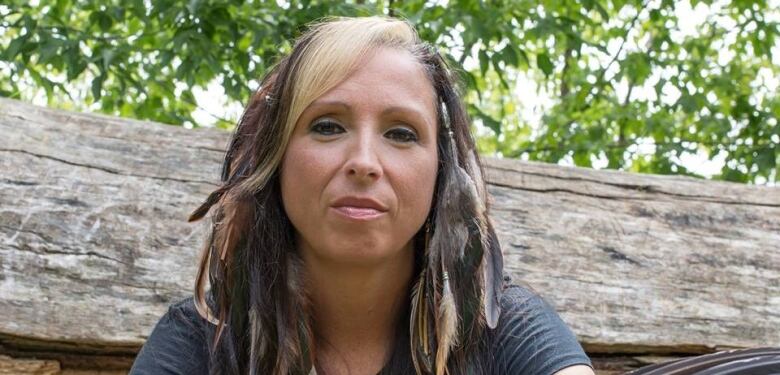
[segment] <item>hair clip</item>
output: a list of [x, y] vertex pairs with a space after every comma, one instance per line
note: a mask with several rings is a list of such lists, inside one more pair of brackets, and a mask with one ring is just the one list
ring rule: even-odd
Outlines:
[[452, 133], [450, 125], [450, 117], [446, 106], [444, 102], [442, 101], [440, 102], [442, 117], [442, 119], [444, 127], [449, 131], [450, 135], [452, 137]]
[[450, 117], [445, 104], [441, 101], [441, 106], [442, 120], [444, 124], [444, 128], [447, 130], [452, 156], [456, 162], [457, 166], [458, 155], [457, 151], [457, 147], [454, 134], [451, 126], [450, 125]]

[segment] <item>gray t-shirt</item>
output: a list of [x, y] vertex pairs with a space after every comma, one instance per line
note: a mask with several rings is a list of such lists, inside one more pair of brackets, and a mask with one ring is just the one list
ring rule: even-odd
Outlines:
[[[579, 364], [593, 366], [571, 331], [552, 308], [541, 298], [524, 288], [510, 285], [504, 292], [502, 298], [502, 313], [493, 336], [494, 374], [507, 374], [550, 375], [566, 367]], [[208, 374], [208, 354], [206, 329], [210, 328], [208, 323], [199, 316], [190, 297], [170, 306], [169, 310], [159, 321], [135, 360], [129, 375], [175, 374], [202, 375]]]

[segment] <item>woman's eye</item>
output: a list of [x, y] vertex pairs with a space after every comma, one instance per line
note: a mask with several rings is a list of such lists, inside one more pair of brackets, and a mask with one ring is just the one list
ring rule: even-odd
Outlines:
[[403, 143], [416, 142], [418, 138], [415, 132], [409, 129], [405, 128], [393, 128], [384, 134], [390, 139], [399, 142]]
[[333, 121], [329, 120], [323, 120], [315, 122], [311, 127], [309, 131], [322, 135], [333, 135], [343, 133], [344, 129], [337, 123]]

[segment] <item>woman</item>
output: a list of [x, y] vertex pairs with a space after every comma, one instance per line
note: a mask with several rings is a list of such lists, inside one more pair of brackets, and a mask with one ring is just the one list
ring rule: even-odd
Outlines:
[[592, 374], [589, 361], [567, 327], [540, 298], [519, 287], [504, 287], [500, 247], [487, 215], [485, 188], [467, 117], [449, 71], [435, 50], [422, 42], [406, 22], [380, 18], [336, 19], [315, 25], [297, 41], [291, 53], [270, 72], [250, 102], [234, 134], [223, 165], [222, 184], [190, 218], [195, 221], [213, 209], [214, 227], [202, 257], [194, 298], [175, 304], [159, 322], [136, 360], [131, 373], [302, 374]]

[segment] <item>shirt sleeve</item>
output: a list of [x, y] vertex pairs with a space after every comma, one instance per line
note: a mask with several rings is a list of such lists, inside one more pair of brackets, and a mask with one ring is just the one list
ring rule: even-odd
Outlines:
[[550, 375], [567, 367], [575, 365], [593, 366], [573, 333], [550, 305], [537, 295], [519, 286], [510, 286], [504, 292], [502, 299], [502, 314], [495, 335], [495, 347], [498, 366], [503, 369], [502, 374], [527, 374]]
[[168, 311], [158, 322], [137, 356], [129, 373], [131, 375], [151, 375], [163, 374], [167, 375], [192, 374], [208, 374], [208, 345], [202, 327], [205, 322], [197, 313], [191, 297], [169, 307]]

